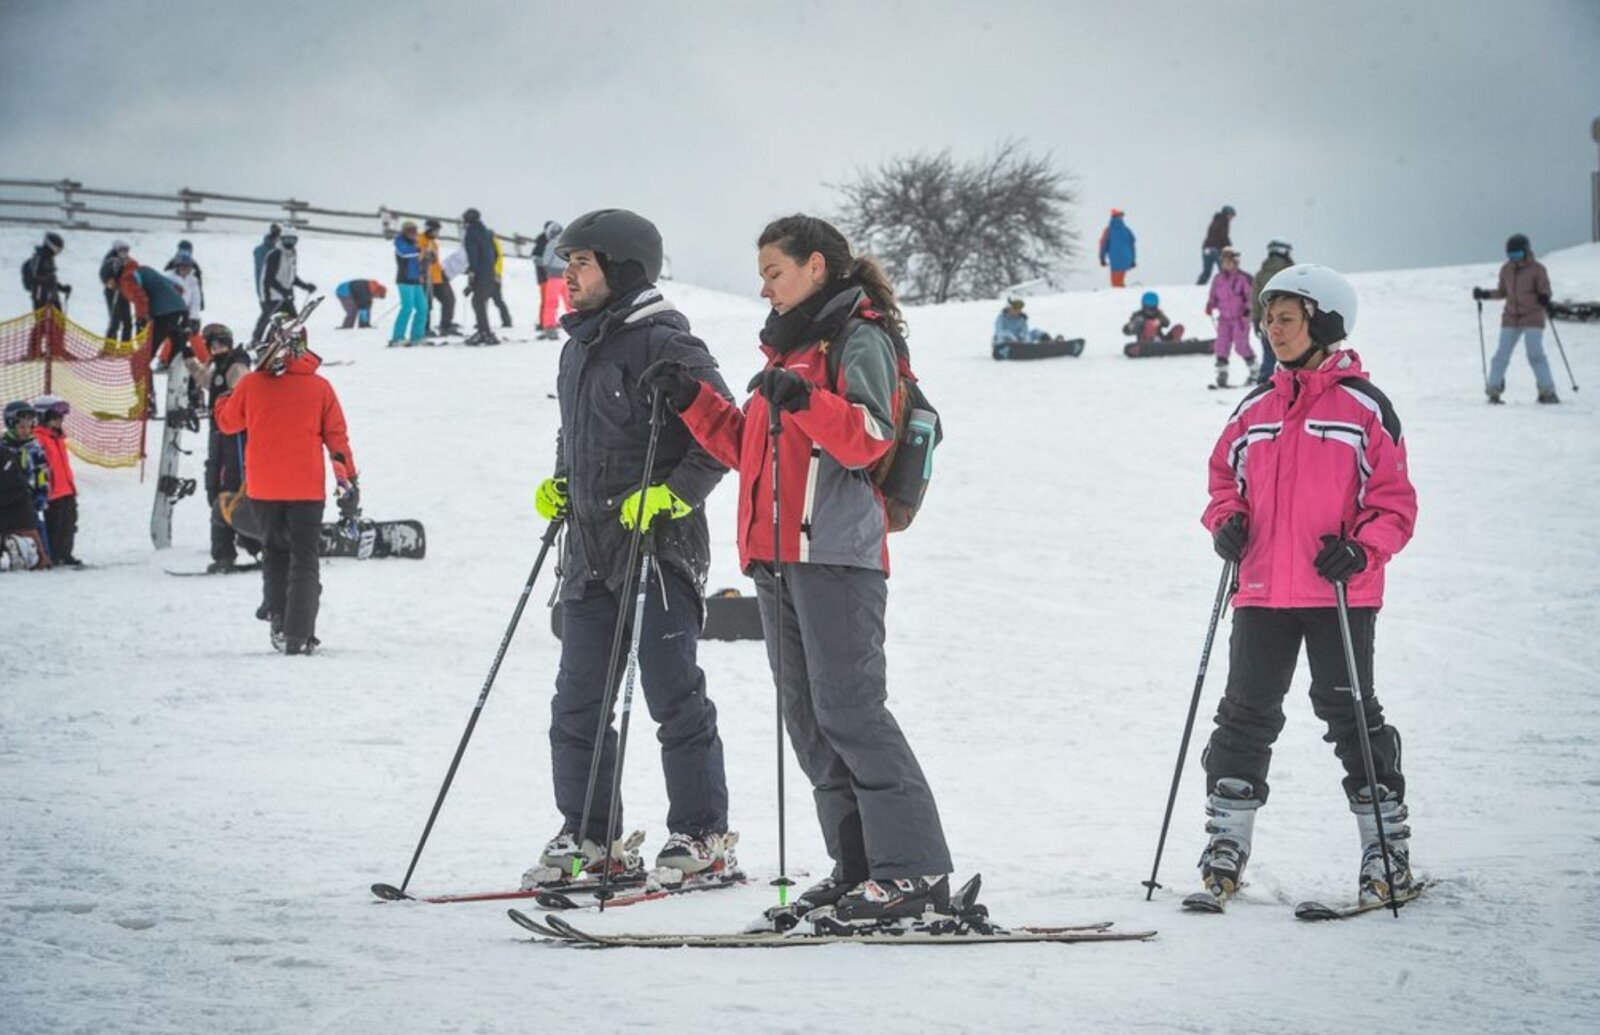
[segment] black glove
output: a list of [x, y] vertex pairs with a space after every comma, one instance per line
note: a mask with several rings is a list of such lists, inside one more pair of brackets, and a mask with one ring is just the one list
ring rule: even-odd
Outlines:
[[1492, 296], [1489, 289], [1475, 287], [1472, 291], [1472, 295], [1475, 300], [1480, 301], [1488, 299]]
[[784, 368], [776, 367], [759, 371], [747, 385], [747, 390], [760, 393], [770, 405], [787, 412], [793, 413], [808, 409], [812, 386], [806, 379]]
[[670, 359], [661, 359], [650, 365], [639, 378], [640, 387], [647, 391], [660, 390], [668, 403], [678, 412], [687, 409], [695, 400], [700, 390], [700, 381], [689, 374], [683, 363]]
[[304, 285], [304, 290], [311, 294], [315, 294], [317, 289], [315, 283], [306, 282]]
[[64, 295], [70, 296], [72, 292], [72, 288], [71, 285], [65, 284], [61, 284], [59, 287], [60, 292]]
[[346, 522], [352, 522], [358, 519], [360, 515], [360, 492], [357, 482], [353, 479], [341, 487], [338, 494], [338, 508], [341, 519]]
[[1237, 565], [1241, 560], [1248, 538], [1243, 514], [1235, 513], [1216, 529], [1213, 535], [1215, 552], [1223, 559]]
[[1318, 575], [1331, 582], [1345, 582], [1350, 576], [1367, 569], [1367, 556], [1363, 547], [1355, 541], [1338, 536], [1327, 535], [1322, 537], [1323, 547], [1314, 560], [1314, 565]]

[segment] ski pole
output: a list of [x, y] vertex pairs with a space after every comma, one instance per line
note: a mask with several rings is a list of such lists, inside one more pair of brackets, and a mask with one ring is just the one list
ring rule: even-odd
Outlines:
[[780, 908], [787, 905], [787, 890], [795, 883], [786, 876], [786, 829], [784, 685], [783, 645], [785, 637], [784, 602], [784, 576], [781, 555], [780, 462], [781, 410], [768, 399], [769, 432], [771, 444], [774, 598], [772, 635], [776, 637], [774, 648], [777, 788], [779, 875], [770, 884], [778, 888]]
[[1154, 890], [1163, 887], [1156, 880], [1174, 807], [1193, 727], [1195, 721], [1215, 636], [1223, 609], [1236, 588], [1236, 564], [1225, 560], [1210, 618], [1174, 771], [1150, 878], [1142, 883], [1147, 889], [1147, 902], [1152, 899]]
[[[529, 576], [518, 599], [512, 617], [493, 660], [486, 679], [446, 774], [403, 880], [398, 890], [386, 885], [374, 885], [373, 891], [385, 897], [405, 898], [405, 892], [452, 782], [519, 622], [536, 580], [551, 546], [558, 534], [564, 518], [559, 516], [550, 522], [541, 540], [541, 546]], [[398, 893], [391, 897], [379, 888], [387, 888]]]
[[1395, 897], [1392, 869], [1379, 799], [1379, 789], [1367, 725], [1359, 675], [1357, 669], [1348, 613], [1346, 582], [1342, 579], [1334, 583], [1338, 615], [1363, 763], [1381, 852], [1383, 856], [1390, 908], [1395, 916], [1399, 916], [1399, 905]]
[[[578, 849], [572, 861], [571, 875], [576, 878], [583, 869], [583, 846], [590, 823], [594, 795], [598, 780], [603, 743], [615, 701], [629, 599], [634, 587], [632, 580], [641, 548], [644, 499], [651, 482], [662, 422], [662, 392], [658, 389], [652, 393], [651, 426], [638, 493], [634, 527], [631, 535], [624, 583], [618, 596], [618, 608], [603, 697], [596, 721], [596, 728], [580, 824], [576, 836]], [[608, 828], [603, 841], [604, 873], [610, 869], [611, 832]], [[608, 816], [608, 824], [614, 824], [614, 816]]]
[[[608, 816], [613, 818], [618, 812], [620, 790], [629, 730], [645, 608], [649, 589], [649, 575], [654, 556], [653, 537], [643, 537], [633, 616], [632, 632], [624, 682], [617, 748], [610, 789]], [[612, 871], [608, 854], [607, 862], [602, 871], [600, 886], [596, 894], [602, 913], [611, 894], [610, 886]]]
[[1568, 376], [1572, 391], [1576, 392], [1580, 389], [1573, 376], [1572, 371], [1555, 325], [1555, 321], [1552, 317], [1548, 322]]
[[1482, 363], [1484, 384], [1486, 393], [1490, 390], [1486, 353], [1486, 348], [1483, 323], [1483, 303], [1481, 299], [1476, 300], [1480, 346], [1480, 356]]

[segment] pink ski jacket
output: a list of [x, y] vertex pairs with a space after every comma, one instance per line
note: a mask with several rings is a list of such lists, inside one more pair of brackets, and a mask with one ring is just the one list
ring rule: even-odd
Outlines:
[[1209, 503], [1201, 519], [1212, 532], [1236, 513], [1245, 515], [1247, 537], [1233, 606], [1288, 608], [1335, 606], [1334, 586], [1316, 574], [1313, 563], [1325, 535], [1344, 533], [1364, 547], [1369, 564], [1347, 582], [1350, 607], [1382, 607], [1385, 564], [1411, 540], [1418, 509], [1399, 421], [1388, 399], [1368, 380], [1355, 351], [1335, 351], [1317, 370], [1291, 370], [1280, 366], [1270, 381], [1250, 392], [1233, 413], [1210, 455]]
[[1237, 268], [1231, 271], [1220, 271], [1212, 280], [1205, 311], [1208, 315], [1215, 310], [1222, 318], [1249, 317], [1251, 312], [1252, 278]]

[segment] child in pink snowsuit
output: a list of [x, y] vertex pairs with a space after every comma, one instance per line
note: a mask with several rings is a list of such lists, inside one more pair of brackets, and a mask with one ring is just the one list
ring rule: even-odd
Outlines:
[[1255, 381], [1258, 371], [1256, 356], [1250, 344], [1250, 325], [1252, 278], [1239, 269], [1239, 254], [1229, 247], [1222, 252], [1221, 270], [1212, 281], [1205, 310], [1208, 315], [1215, 314], [1217, 331], [1215, 346], [1217, 385], [1226, 387], [1230, 352], [1236, 349], [1247, 365], [1250, 381]]

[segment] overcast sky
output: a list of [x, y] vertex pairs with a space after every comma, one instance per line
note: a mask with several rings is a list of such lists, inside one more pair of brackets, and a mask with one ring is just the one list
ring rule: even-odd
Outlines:
[[0, 0], [0, 176], [78, 179], [93, 186], [292, 195], [334, 208], [390, 206], [455, 213], [474, 204], [499, 231], [535, 233], [543, 221], [609, 205], [634, 208], [660, 225], [679, 280], [755, 294], [754, 238], [768, 218], [798, 210], [830, 213], [837, 183], [892, 156], [927, 150], [977, 158], [1008, 136], [1052, 157], [1079, 180], [1084, 282], [1100, 283], [1092, 251], [1110, 206], [1124, 207], [1139, 239], [1143, 281], [1192, 281], [1208, 216], [1225, 202], [1239, 210], [1233, 237], [1253, 267], [1269, 237], [1291, 238], [1300, 258], [1350, 270], [1496, 260], [1509, 232], [1526, 231], [1541, 252], [1590, 239], [1589, 189], [1597, 153], [1589, 125], [1600, 113], [1600, 0], [1275, 0], [1041, 2], [848, 0], [648, 3], [255, 0], [178, 4], [140, 0]]

